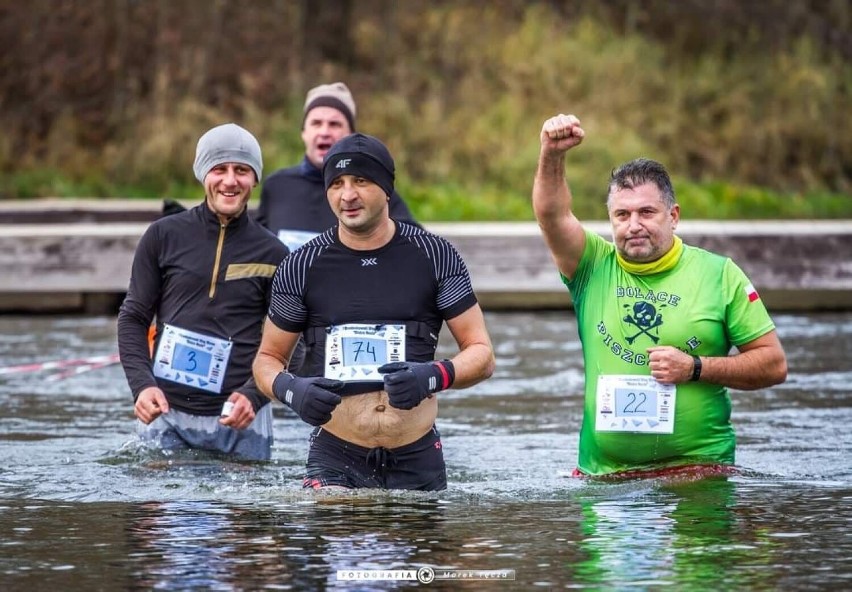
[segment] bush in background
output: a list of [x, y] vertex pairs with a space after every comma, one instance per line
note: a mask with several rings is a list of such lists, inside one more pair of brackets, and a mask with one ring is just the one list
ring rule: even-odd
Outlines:
[[233, 120], [253, 131], [263, 146], [266, 173], [301, 159], [301, 106], [307, 87], [342, 79], [353, 89], [359, 109], [358, 129], [385, 139], [397, 159], [399, 188], [420, 220], [531, 220], [529, 196], [542, 121], [557, 112], [577, 113], [587, 130], [587, 140], [569, 159], [569, 174], [580, 218], [601, 218], [608, 171], [637, 155], [659, 159], [671, 169], [685, 214], [692, 218], [852, 217], [852, 121], [850, 117], [852, 9], [848, 3], [767, 0], [757, 3], [728, 0], [545, 2], [338, 0], [243, 2], [235, 0], [103, 0], [90, 2], [42, 2], [7, 5], [0, 14], [0, 119], [6, 132], [0, 142], [0, 198], [56, 196], [201, 198], [201, 191], [190, 170], [196, 141], [203, 130]]

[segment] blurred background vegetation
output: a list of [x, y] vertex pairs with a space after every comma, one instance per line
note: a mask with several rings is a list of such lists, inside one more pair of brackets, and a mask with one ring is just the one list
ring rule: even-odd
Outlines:
[[358, 106], [357, 129], [384, 139], [396, 157], [399, 189], [420, 220], [532, 220], [529, 198], [543, 120], [560, 112], [578, 115], [588, 138], [569, 158], [568, 173], [581, 219], [603, 219], [606, 181], [613, 166], [637, 156], [655, 158], [670, 167], [685, 218], [852, 218], [852, 3], [847, 0], [467, 0], [28, 0], [0, 0], [0, 199], [47, 197], [120, 197], [200, 199], [203, 194], [191, 171], [196, 140], [211, 126], [232, 120], [250, 129], [262, 143], [266, 174], [299, 161], [304, 151], [299, 135], [305, 91], [316, 84], [340, 80], [351, 87]]

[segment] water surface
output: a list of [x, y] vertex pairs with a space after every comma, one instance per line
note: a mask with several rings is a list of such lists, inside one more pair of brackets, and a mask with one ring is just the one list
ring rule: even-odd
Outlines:
[[[572, 313], [489, 313], [487, 318], [499, 359], [494, 378], [469, 390], [442, 393], [439, 417], [450, 486], [442, 493], [360, 491], [349, 494], [320, 495], [299, 488], [309, 428], [283, 407], [277, 407], [272, 463], [239, 463], [201, 454], [162, 454], [141, 449], [133, 434], [132, 401], [118, 365], [73, 375], [70, 370], [24, 372], [0, 378], [0, 590], [122, 590], [391, 589], [409, 587], [482, 590], [553, 588], [706, 590], [711, 589], [800, 590], [852, 589], [852, 314], [774, 315], [791, 365], [788, 382], [772, 389], [733, 393], [740, 473], [734, 477], [679, 480], [647, 479], [605, 484], [572, 479], [582, 408], [582, 364]], [[115, 353], [115, 318], [1, 317], [0, 322], [0, 367]], [[422, 567], [461, 570], [513, 570], [514, 581], [339, 581], [337, 570], [415, 570]]]

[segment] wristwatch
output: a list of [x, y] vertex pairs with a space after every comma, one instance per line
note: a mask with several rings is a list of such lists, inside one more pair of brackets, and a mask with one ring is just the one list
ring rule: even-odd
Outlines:
[[694, 363], [694, 367], [692, 375], [690, 381], [698, 381], [700, 377], [702, 369], [702, 363], [700, 357], [692, 354], [692, 356]]

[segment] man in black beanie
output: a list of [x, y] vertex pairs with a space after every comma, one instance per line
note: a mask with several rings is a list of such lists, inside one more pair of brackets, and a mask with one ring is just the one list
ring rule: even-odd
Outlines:
[[[318, 85], [308, 91], [304, 105], [301, 137], [305, 145], [305, 155], [300, 165], [280, 170], [270, 175], [263, 185], [256, 220], [276, 234], [292, 251], [337, 222], [326, 200], [322, 174], [323, 160], [334, 143], [355, 131], [356, 107], [352, 94], [343, 82]], [[398, 220], [415, 222], [406, 204], [397, 193], [392, 192], [389, 204], [391, 217]]]
[[[336, 142], [324, 159], [323, 178], [329, 206], [339, 222], [284, 259], [273, 280], [271, 302], [253, 372], [258, 385], [268, 397], [279, 400], [316, 428], [311, 435], [304, 487], [317, 489], [326, 487], [402, 489], [433, 491], [446, 489], [446, 473], [440, 436], [436, 427], [438, 392], [451, 388], [466, 388], [490, 377], [494, 369], [494, 354], [482, 312], [472, 288], [467, 268], [454, 247], [446, 240], [409, 223], [391, 219], [388, 203], [393, 192], [395, 166], [388, 149], [376, 138], [357, 133]], [[451, 360], [434, 360], [439, 333], [445, 321], [460, 350]], [[289, 372], [289, 361], [298, 339], [303, 332], [308, 349], [301, 377]]]

